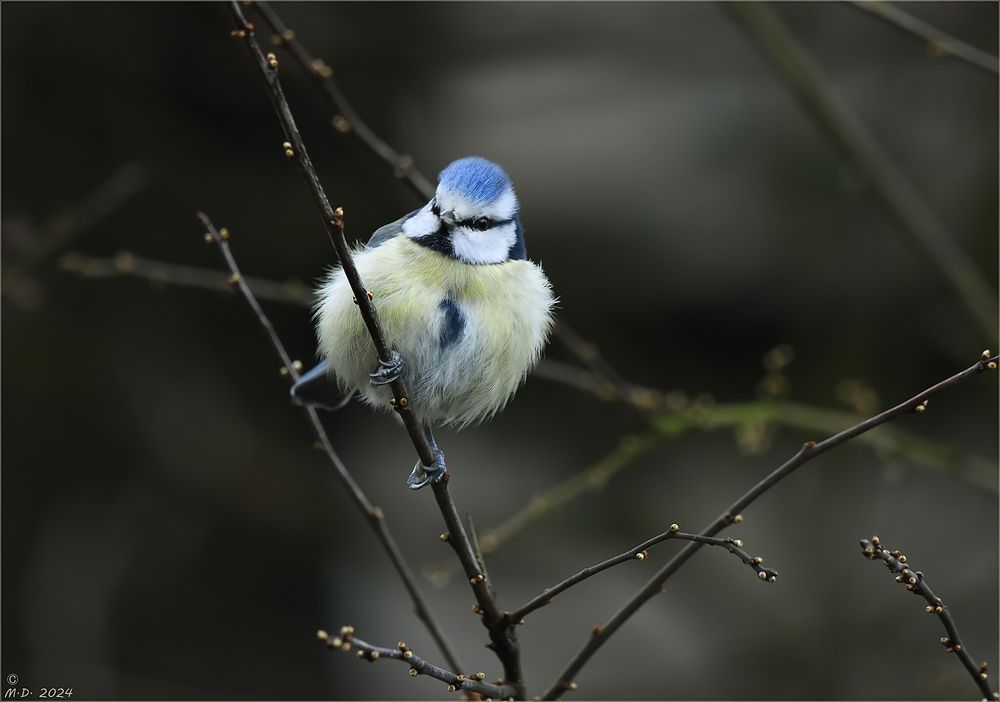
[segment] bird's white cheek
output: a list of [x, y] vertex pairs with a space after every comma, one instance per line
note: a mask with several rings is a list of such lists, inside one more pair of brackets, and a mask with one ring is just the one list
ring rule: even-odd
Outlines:
[[511, 223], [484, 231], [475, 230], [465, 227], [461, 227], [455, 230], [452, 238], [455, 255], [462, 260], [470, 263], [483, 264], [500, 263], [508, 259], [508, 253], [516, 238], [515, 225]]
[[425, 208], [403, 223], [402, 228], [403, 233], [410, 238], [417, 238], [433, 234], [438, 230], [440, 223], [439, 218], [430, 210], [430, 203]]

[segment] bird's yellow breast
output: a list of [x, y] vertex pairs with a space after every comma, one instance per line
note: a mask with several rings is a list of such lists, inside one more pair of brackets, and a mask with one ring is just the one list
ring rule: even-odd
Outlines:
[[[354, 256], [360, 275], [370, 292], [390, 343], [403, 357], [415, 411], [431, 421], [465, 424], [485, 418], [498, 410], [509, 399], [538, 358], [551, 324], [551, 313], [554, 302], [550, 286], [539, 266], [527, 260], [513, 260], [498, 264], [478, 265], [466, 264], [399, 235], [375, 248], [361, 250]], [[383, 404], [388, 398], [385, 389], [371, 388], [366, 379], [378, 362], [342, 271], [335, 270], [322, 290], [318, 314], [320, 349], [344, 386], [358, 390], [373, 404]], [[460, 311], [461, 331], [452, 343], [442, 341], [447, 319], [441, 304], [446, 301]]]

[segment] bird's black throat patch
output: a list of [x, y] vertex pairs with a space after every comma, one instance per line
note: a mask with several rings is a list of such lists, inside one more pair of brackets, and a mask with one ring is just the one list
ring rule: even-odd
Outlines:
[[443, 222], [437, 230], [431, 234], [413, 238], [415, 242], [443, 254], [454, 257], [454, 248], [450, 233]]

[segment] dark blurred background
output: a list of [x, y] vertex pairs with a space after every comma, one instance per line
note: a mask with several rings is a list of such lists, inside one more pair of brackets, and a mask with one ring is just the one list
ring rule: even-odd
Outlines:
[[[311, 284], [335, 259], [305, 185], [279, 147], [283, 139], [259, 76], [220, 4], [4, 3], [2, 9], [3, 186], [2, 671], [26, 687], [73, 687], [75, 698], [442, 698], [445, 687], [390, 662], [369, 666], [318, 645], [313, 632], [350, 623], [372, 643], [406, 641], [431, 660], [440, 661], [381, 548], [334, 478], [277, 371], [278, 364], [254, 318], [236, 295], [119, 278], [93, 279], [59, 270], [66, 251], [107, 258], [122, 250], [165, 261], [220, 270], [218, 251], [204, 245], [196, 209], [228, 228], [244, 274]], [[849, 412], [851, 379], [874, 407], [886, 407], [974, 362], [983, 348], [997, 348], [996, 321], [988, 332], [884, 205], [867, 179], [802, 108], [736, 15], [716, 3], [309, 4], [276, 6], [308, 48], [327, 61], [360, 114], [431, 177], [453, 158], [478, 153], [504, 164], [519, 189], [531, 258], [544, 263], [567, 320], [629, 380], [722, 403], [756, 400], [766, 352], [785, 343], [795, 358], [782, 372], [794, 401]], [[950, 606], [972, 654], [998, 666], [997, 376], [994, 372], [935, 397], [925, 414], [896, 424], [987, 466], [978, 484], [852, 443], [813, 462], [762, 498], [733, 532], [782, 574], [768, 587], [726, 553], [706, 549], [610, 641], [578, 678], [580, 698], [966, 698], [975, 693], [966, 671], [937, 644], [941, 624], [860, 554], [857, 539], [873, 533], [906, 552]], [[995, 295], [998, 257], [997, 79], [962, 62], [930, 56], [921, 42], [848, 5], [787, 3], [772, 7], [975, 263]], [[488, 561], [503, 605], [512, 608], [563, 577], [646, 539], [674, 521], [694, 531], [815, 434], [774, 426], [771, 443], [739, 441], [731, 429], [691, 434], [657, 447], [608, 482], [553, 511], [503, 545]], [[458, 503], [485, 530], [618, 447], [623, 437], [649, 430], [640, 411], [534, 376], [502, 416], [482, 427], [442, 435]], [[409, 562], [422, 574], [450, 563], [432, 498], [404, 489], [413, 449], [390, 420], [354, 405], [326, 420], [336, 448], [388, 520]], [[286, 54], [280, 54], [288, 97], [325, 186], [358, 238], [420, 204], [380, 160], [330, 127], [332, 113]], [[530, 694], [541, 692], [584, 641], [678, 548], [665, 543], [645, 563], [625, 564], [567, 593], [520, 628]], [[461, 577], [439, 584], [419, 581], [470, 670], [500, 674]], [[918, 3], [900, 7], [996, 55], [996, 3]], [[309, 313], [299, 306], [265, 305], [294, 356], [309, 362], [315, 350]], [[554, 341], [549, 359], [574, 360]]]

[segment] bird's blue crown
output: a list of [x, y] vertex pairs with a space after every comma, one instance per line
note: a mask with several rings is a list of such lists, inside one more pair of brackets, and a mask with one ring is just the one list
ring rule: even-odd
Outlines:
[[482, 157], [473, 156], [457, 160], [448, 165], [439, 175], [440, 185], [445, 189], [460, 195], [475, 204], [485, 204], [493, 202], [512, 187], [510, 179], [501, 167]]

